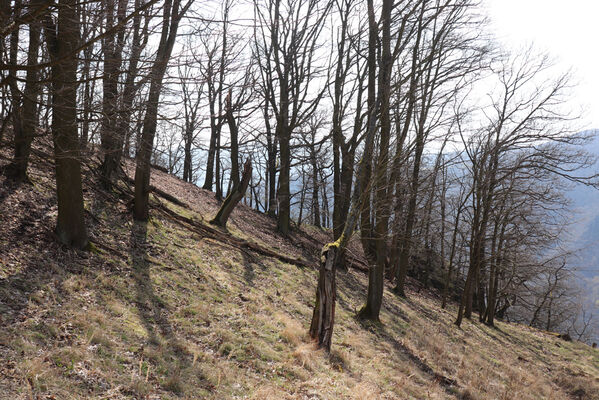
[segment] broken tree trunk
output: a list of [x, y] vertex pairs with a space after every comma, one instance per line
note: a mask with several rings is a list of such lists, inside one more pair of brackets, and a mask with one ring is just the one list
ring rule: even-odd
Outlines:
[[336, 256], [340, 245], [336, 242], [326, 245], [322, 250], [320, 262], [319, 280], [316, 292], [316, 304], [314, 308], [312, 320], [310, 328], [310, 336], [318, 342], [318, 346], [330, 353], [331, 341], [333, 331], [335, 311], [336, 291], [336, 283], [335, 279], [336, 273]]
[[239, 202], [244, 196], [250, 181], [252, 169], [250, 160], [248, 159], [245, 163], [241, 181], [233, 187], [231, 191], [224, 201], [215, 217], [209, 223], [225, 228], [229, 217], [229, 216]]

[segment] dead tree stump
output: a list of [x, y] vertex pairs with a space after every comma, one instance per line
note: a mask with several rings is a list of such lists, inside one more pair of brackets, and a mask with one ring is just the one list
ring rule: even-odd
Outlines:
[[310, 336], [317, 341], [319, 347], [325, 349], [328, 353], [330, 350], [334, 323], [336, 296], [336, 258], [338, 251], [338, 243], [331, 243], [324, 246], [321, 253], [318, 284], [316, 294], [316, 305], [314, 309], [310, 330]]

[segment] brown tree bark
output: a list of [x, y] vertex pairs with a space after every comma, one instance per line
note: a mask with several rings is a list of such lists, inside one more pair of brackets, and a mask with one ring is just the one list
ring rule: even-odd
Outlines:
[[278, 143], [271, 126], [269, 116], [269, 106], [268, 102], [265, 102], [264, 107], [264, 117], [266, 130], [267, 150], [267, 171], [265, 183], [266, 184], [265, 189], [265, 206], [267, 214], [272, 217], [275, 217], [277, 212], [276, 189], [276, 173], [277, 169], [276, 162]]
[[229, 90], [229, 92], [225, 102], [226, 104], [226, 111], [225, 116], [229, 128], [230, 142], [230, 155], [231, 167], [230, 180], [235, 188], [240, 183], [239, 170], [239, 130], [233, 113], [232, 98], [232, 90]]
[[498, 288], [499, 274], [502, 258], [506, 224], [503, 222], [499, 236], [498, 243], [491, 260], [492, 263], [490, 268], [489, 277], [489, 289], [487, 307], [485, 314], [485, 321], [487, 325], [494, 326], [495, 311], [497, 306]]
[[[274, 152], [277, 144], [279, 148], [279, 176], [275, 201], [271, 189], [269, 209], [271, 214], [274, 209], [274, 199], [278, 208], [277, 221], [277, 230], [286, 236], [291, 230], [291, 195], [290, 190], [291, 144], [292, 131], [304, 124], [314, 112], [326, 89], [322, 87], [315, 95], [309, 91], [310, 84], [321, 72], [313, 65], [316, 61], [315, 52], [318, 46], [317, 42], [332, 3], [315, 0], [285, 3], [280, 0], [269, 0], [264, 7], [255, 2], [255, 11], [260, 23], [256, 33], [256, 46], [261, 51], [256, 59], [259, 64], [262, 80], [264, 101], [269, 103], [269, 108], [273, 112], [276, 123], [274, 130], [274, 141], [270, 141], [270, 150]], [[270, 186], [274, 187], [274, 179], [270, 176]], [[265, 120], [271, 117], [265, 112]]]
[[[382, 52], [380, 66], [378, 73], [378, 108], [371, 93], [369, 97], [369, 104], [370, 114], [369, 129], [375, 129], [377, 111], [373, 112], [377, 107], [380, 120], [380, 136], [379, 155], [376, 169], [374, 173], [374, 202], [375, 224], [374, 229], [370, 228], [365, 229], [362, 238], [365, 252], [369, 259], [369, 279], [366, 302], [358, 314], [360, 318], [378, 321], [382, 304], [384, 285], [384, 270], [386, 263], [387, 248], [386, 243], [390, 207], [387, 200], [388, 180], [387, 173], [389, 157], [388, 152], [391, 131], [390, 116], [390, 82], [392, 67], [392, 57], [390, 43], [391, 12], [394, 4], [394, 0], [383, 0], [381, 13], [382, 35]], [[374, 18], [374, 6], [371, 0], [368, 3], [369, 26], [369, 59], [375, 55], [370, 54], [371, 48], [375, 48], [378, 34], [377, 24]], [[364, 227], [364, 221], [370, 221], [370, 201], [366, 199], [362, 221]], [[368, 76], [376, 74], [374, 59], [368, 63], [371, 69]], [[373, 81], [375, 77], [369, 77], [369, 85]]]
[[[119, 129], [123, 135], [118, 137], [124, 141], [119, 145], [122, 150], [120, 156], [130, 157], [131, 151], [131, 122], [133, 111], [133, 105], [139, 86], [135, 81], [138, 75], [140, 56], [148, 41], [149, 37], [149, 23], [151, 18], [147, 12], [143, 17], [141, 13], [136, 13], [133, 19], [131, 50], [122, 96], [123, 102], [121, 109], [120, 108]], [[136, 9], [140, 9], [143, 0], [135, 0], [135, 5]], [[143, 26], [142, 23], [142, 16], [143, 18]]]
[[250, 181], [252, 172], [251, 163], [248, 158], [245, 163], [241, 181], [234, 185], [224, 201], [215, 217], [209, 223], [225, 228], [230, 215], [239, 202], [244, 196]]
[[[369, 31], [368, 74], [369, 85], [368, 90], [369, 123], [364, 140], [364, 150], [357, 169], [357, 178], [353, 190], [350, 203], [351, 209], [345, 222], [341, 234], [337, 240], [324, 246], [321, 252], [321, 263], [316, 294], [316, 301], [310, 331], [311, 336], [318, 339], [318, 346], [330, 350], [334, 321], [336, 288], [335, 283], [335, 273], [338, 259], [345, 249], [353, 233], [359, 219], [364, 215], [361, 211], [369, 195], [368, 182], [371, 176], [372, 158], [374, 151], [374, 144], [376, 131], [374, 121], [376, 109], [375, 104], [376, 60], [376, 50], [375, 46], [377, 30], [375, 24], [371, 23]], [[374, 14], [373, 3], [369, 0], [369, 19], [374, 23]]]
[[[333, 144], [333, 219], [332, 223], [334, 239], [337, 240], [341, 234], [349, 211], [355, 158], [355, 149], [362, 126], [362, 95], [365, 89], [363, 83], [366, 69], [361, 73], [359, 61], [355, 61], [358, 70], [357, 79], [358, 78], [354, 126], [351, 138], [346, 142], [343, 133], [343, 120], [346, 103], [345, 82], [352, 66], [353, 58], [348, 36], [348, 29], [351, 7], [351, 0], [346, 0], [338, 3], [340, 24], [339, 41], [337, 48], [337, 58], [335, 68], [335, 77], [332, 100], [333, 106], [331, 135]], [[344, 255], [339, 253], [338, 260], [342, 261]], [[359, 47], [359, 41], [355, 44]]]
[[[104, 158], [100, 168], [102, 182], [105, 188], [111, 188], [113, 175], [117, 170], [121, 157], [123, 138], [119, 138], [124, 132], [118, 130], [118, 86], [122, 61], [122, 55], [125, 38], [122, 22], [125, 17], [127, 0], [118, 0], [118, 6], [115, 0], [104, 0], [104, 8], [106, 29], [113, 29], [115, 25], [122, 26], [115, 33], [105, 37], [102, 43], [104, 58], [102, 111], [101, 144]], [[115, 11], [117, 20], [115, 23]]]
[[322, 248], [319, 271], [319, 279], [316, 292], [316, 301], [309, 331], [310, 336], [317, 341], [318, 346], [330, 352], [334, 324], [336, 296], [336, 259], [340, 245], [336, 242], [328, 245]]
[[279, 145], [279, 152], [280, 166], [277, 195], [278, 208], [277, 223], [277, 228], [283, 235], [287, 235], [290, 230], [290, 179], [291, 157], [291, 133], [289, 125], [289, 103], [288, 83], [285, 74], [284, 79], [281, 83], [279, 101], [280, 109], [275, 130], [275, 135]]
[[161, 37], [154, 63], [150, 72], [150, 86], [145, 117], [137, 155], [135, 178], [134, 219], [141, 221], [147, 221], [149, 214], [150, 171], [150, 163], [153, 147], [153, 143], [157, 125], [157, 116], [159, 100], [162, 87], [162, 82], [177, 34], [178, 25], [187, 8], [191, 5], [191, 0], [181, 9], [179, 0], [166, 0], [163, 9], [163, 21]]
[[224, 79], [225, 69], [227, 62], [227, 41], [228, 15], [230, 5], [228, 1], [224, 3], [222, 19], [223, 26], [222, 35], [222, 43], [220, 51], [220, 59], [217, 67], [214, 59], [217, 48], [208, 49], [208, 63], [204, 75], [208, 85], [208, 97], [210, 113], [210, 124], [211, 132], [208, 153], [205, 179], [203, 188], [212, 191], [213, 187], [216, 187], [215, 192], [217, 199], [222, 198], [222, 194], [220, 170], [220, 138], [222, 123], [221, 119], [222, 105], [222, 96], [224, 88]]
[[[18, 125], [19, 129], [15, 129], [14, 148], [14, 157], [11, 164], [8, 167], [9, 174], [17, 181], [28, 181], [27, 171], [32, 142], [35, 136], [35, 131], [38, 124], [37, 117], [37, 100], [39, 95], [40, 87], [38, 80], [38, 70], [34, 68], [27, 70], [26, 77], [26, 82], [23, 94], [23, 102], [21, 111], [17, 114], [21, 120]], [[27, 61], [28, 65], [33, 65], [37, 64], [40, 42], [41, 25], [39, 21], [33, 20], [29, 25], [29, 43]], [[30, 7], [37, 7], [40, 2], [33, 2]]]
[[45, 29], [48, 48], [52, 63], [51, 81], [52, 85], [52, 133], [54, 145], [58, 207], [58, 212], [56, 232], [60, 241], [67, 245], [83, 249], [88, 245], [88, 239], [84, 216], [84, 209], [81, 177], [80, 156], [76, 114], [77, 62], [75, 51], [78, 45], [79, 37], [79, 18], [75, 0], [60, 0], [58, 4], [57, 24], [52, 21], [52, 16], [47, 16]]

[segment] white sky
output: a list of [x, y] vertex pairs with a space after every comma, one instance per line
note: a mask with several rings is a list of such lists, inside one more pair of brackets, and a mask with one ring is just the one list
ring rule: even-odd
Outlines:
[[599, 128], [599, 24], [596, 19], [599, 14], [599, 2], [592, 0], [485, 0], [492, 29], [498, 40], [508, 49], [519, 48], [534, 42], [535, 48], [546, 52], [556, 59], [560, 68], [565, 71], [572, 70], [573, 81], [577, 84], [573, 91], [571, 108], [582, 109], [583, 120], [581, 124], [581, 128]]

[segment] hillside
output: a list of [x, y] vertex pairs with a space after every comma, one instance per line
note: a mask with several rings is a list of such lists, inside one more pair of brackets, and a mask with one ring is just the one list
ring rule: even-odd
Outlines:
[[[599, 399], [599, 350], [580, 343], [563, 341], [553, 334], [499, 321], [496, 329], [467, 321], [460, 330], [452, 324], [456, 311], [453, 305], [441, 311], [436, 293], [409, 291], [405, 301], [386, 291], [380, 324], [360, 324], [353, 316], [364, 300], [367, 279], [360, 267], [339, 272], [336, 322], [331, 355], [315, 350], [306, 337], [314, 299], [317, 272], [315, 268], [282, 262], [280, 257], [270, 257], [243, 244], [249, 241], [287, 258], [294, 258], [315, 266], [320, 248], [329, 234], [306, 226], [284, 239], [275, 233], [275, 221], [241, 205], [233, 214], [230, 226], [231, 237], [206, 225], [219, 206], [212, 194], [154, 169], [152, 184], [183, 202], [179, 205], [154, 196], [151, 223], [133, 223], [128, 210], [129, 190], [125, 185], [112, 193], [101, 192], [89, 166], [84, 168], [85, 203], [93, 246], [90, 252], [72, 251], [57, 244], [52, 232], [57, 212], [51, 158], [43, 148], [36, 151], [30, 171], [32, 186], [15, 186], [0, 176], [0, 399], [244, 399]], [[351, 253], [359, 260], [359, 246], [354, 242]]]

